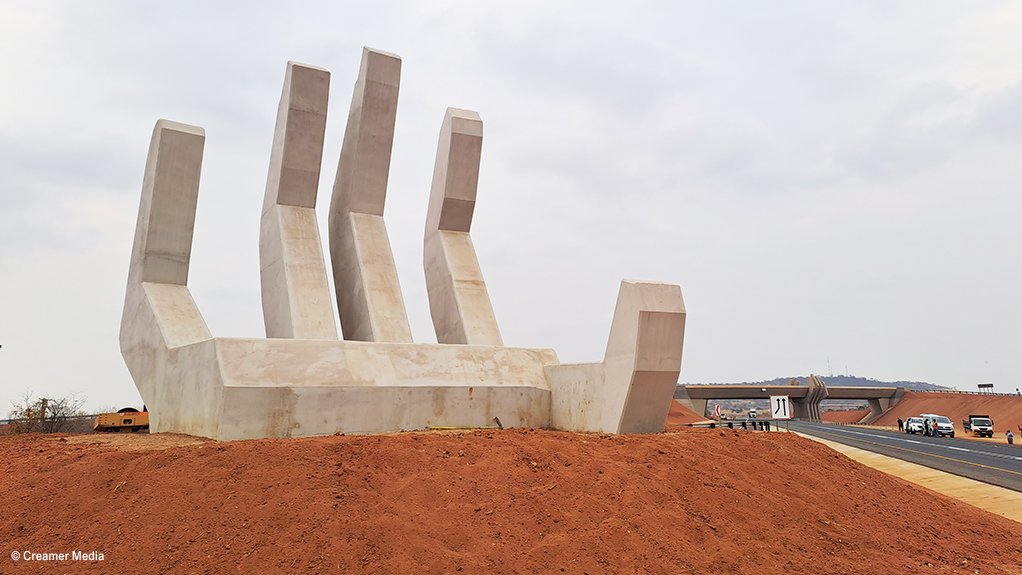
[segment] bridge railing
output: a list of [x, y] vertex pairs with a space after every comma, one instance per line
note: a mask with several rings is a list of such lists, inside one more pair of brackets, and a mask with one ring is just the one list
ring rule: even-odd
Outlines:
[[993, 392], [981, 391], [943, 390], [906, 390], [909, 391], [913, 391], [919, 393], [934, 393], [957, 394], [992, 396], [1022, 396], [1022, 394], [1014, 393]]

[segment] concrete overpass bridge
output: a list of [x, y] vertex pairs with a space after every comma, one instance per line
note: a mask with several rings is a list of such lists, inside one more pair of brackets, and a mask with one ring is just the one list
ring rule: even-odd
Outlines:
[[785, 395], [790, 398], [792, 418], [813, 422], [820, 422], [820, 403], [825, 399], [843, 399], [866, 400], [871, 412], [861, 422], [868, 423], [876, 419], [899, 401], [904, 394], [904, 388], [892, 387], [828, 386], [819, 378], [811, 374], [806, 385], [682, 385], [677, 388], [675, 398], [700, 415], [705, 415], [707, 405], [710, 400], [735, 400], [767, 399], [771, 396]]

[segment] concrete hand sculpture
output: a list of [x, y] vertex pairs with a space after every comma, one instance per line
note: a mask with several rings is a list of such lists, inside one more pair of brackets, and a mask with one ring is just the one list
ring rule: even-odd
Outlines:
[[506, 426], [609, 432], [657, 432], [663, 429], [680, 369], [685, 320], [681, 289], [674, 284], [622, 281], [604, 361], [592, 364], [561, 365], [554, 350], [504, 347], [470, 235], [482, 146], [482, 122], [477, 113], [449, 108], [442, 124], [424, 238], [424, 266], [437, 344], [413, 343], [383, 216], [402, 61], [395, 55], [365, 48], [353, 96], [330, 207], [329, 246], [343, 339], [338, 338], [315, 208], [323, 148], [330, 78], [328, 71], [290, 62], [287, 67], [274, 137], [262, 215], [259, 250], [266, 339], [213, 338], [187, 287], [190, 254], [204, 143], [203, 129], [165, 120], [158, 121], [152, 134], [134, 240], [120, 338], [122, 354], [151, 415], [151, 430], [227, 439], [384, 432], [441, 426], [486, 428], [497, 419]]

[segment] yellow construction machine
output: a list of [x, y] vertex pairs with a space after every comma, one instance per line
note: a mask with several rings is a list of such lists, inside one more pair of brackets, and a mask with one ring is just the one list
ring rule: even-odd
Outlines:
[[132, 407], [125, 407], [113, 413], [106, 413], [98, 414], [95, 419], [93, 429], [98, 432], [143, 431], [149, 431], [149, 414], [145, 405], [141, 412]]

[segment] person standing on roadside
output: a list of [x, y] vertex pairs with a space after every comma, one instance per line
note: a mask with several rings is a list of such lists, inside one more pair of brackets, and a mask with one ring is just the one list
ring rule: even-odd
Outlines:
[[930, 423], [930, 419], [926, 418], [923, 423], [923, 432], [924, 436], [930, 436], [930, 430], [931, 432]]
[[936, 419], [932, 419], [932, 432], [931, 436], [934, 437], [939, 437], [939, 429], [938, 424]]
[[900, 417], [897, 419], [898, 429], [899, 432], [903, 432], [904, 428], [904, 424], [903, 420]]
[[1006, 433], [1007, 439], [1007, 441], [1009, 445], [1013, 444], [1013, 440], [1014, 436], [1013, 432], [1009, 429]]

